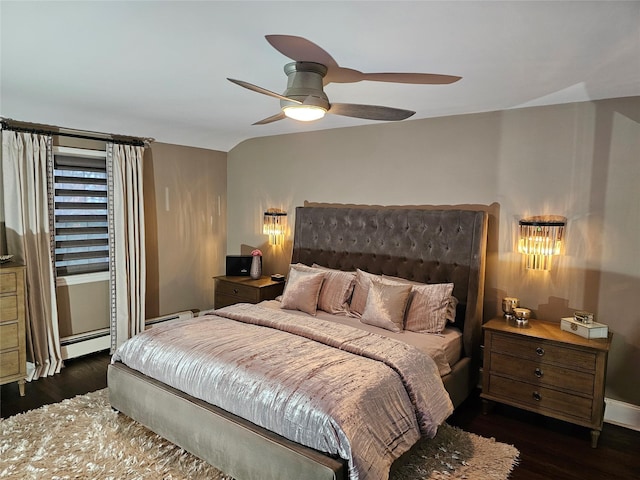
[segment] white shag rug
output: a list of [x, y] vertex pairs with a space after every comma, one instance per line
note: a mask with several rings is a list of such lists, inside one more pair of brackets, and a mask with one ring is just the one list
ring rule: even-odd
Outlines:
[[[212, 466], [192, 455], [110, 408], [107, 390], [105, 389], [0, 420], [0, 479], [96, 479], [233, 480]], [[390, 480], [424, 480], [428, 479], [467, 480], [506, 480], [517, 462], [519, 452], [515, 447], [473, 434], [445, 424], [440, 427], [435, 439], [421, 441], [407, 457], [405, 462], [391, 473]]]

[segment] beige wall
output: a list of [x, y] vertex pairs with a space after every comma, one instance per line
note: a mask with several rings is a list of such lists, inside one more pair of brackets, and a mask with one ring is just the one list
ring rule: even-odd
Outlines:
[[[609, 361], [607, 396], [640, 406], [640, 268], [640, 97], [628, 98], [392, 123], [252, 139], [241, 143], [228, 153], [228, 254], [239, 254], [243, 245], [265, 248], [265, 272], [285, 272], [291, 253], [291, 231], [284, 249], [269, 248], [261, 231], [262, 210], [271, 207], [284, 208], [289, 214], [290, 231], [293, 224], [295, 208], [305, 201], [374, 204], [498, 204], [493, 207], [485, 308], [485, 317], [496, 315], [502, 296], [519, 296], [523, 305], [532, 309], [537, 317], [556, 321], [578, 309], [590, 310], [615, 333]], [[549, 273], [523, 270], [520, 255], [514, 252], [517, 222], [522, 216], [552, 214], [567, 216], [566, 251]]]
[[213, 276], [224, 274], [226, 249], [227, 153], [203, 149], [158, 143], [154, 143], [145, 151], [144, 164], [144, 181], [147, 271], [146, 317], [150, 318], [183, 310], [201, 310], [213, 308]]

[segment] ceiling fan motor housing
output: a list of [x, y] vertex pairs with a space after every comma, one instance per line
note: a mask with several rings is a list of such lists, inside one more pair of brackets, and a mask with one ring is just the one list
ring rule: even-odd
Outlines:
[[[288, 78], [287, 87], [283, 95], [289, 98], [303, 102], [307, 105], [314, 105], [328, 110], [330, 105], [327, 97], [323, 90], [323, 79], [327, 72], [327, 66], [313, 62], [292, 62], [285, 65], [284, 70]], [[295, 103], [282, 100], [280, 102], [282, 108], [288, 106], [296, 105]]]

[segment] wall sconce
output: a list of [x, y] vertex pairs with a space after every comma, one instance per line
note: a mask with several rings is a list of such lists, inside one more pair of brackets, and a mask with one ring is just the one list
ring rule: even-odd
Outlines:
[[560, 254], [561, 250], [566, 218], [558, 216], [536, 216], [534, 217], [526, 218], [519, 221], [519, 236], [518, 251], [525, 255], [525, 264], [527, 269], [540, 270], [550, 270], [553, 256]]
[[274, 245], [283, 245], [286, 231], [287, 219], [287, 213], [281, 210], [275, 209], [269, 209], [264, 213], [263, 226], [263, 234], [269, 235], [269, 244]]

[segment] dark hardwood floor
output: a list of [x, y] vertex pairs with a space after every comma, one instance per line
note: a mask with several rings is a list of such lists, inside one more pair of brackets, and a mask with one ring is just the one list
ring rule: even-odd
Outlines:
[[106, 370], [111, 358], [107, 351], [65, 361], [65, 365], [60, 374], [42, 378], [36, 381], [25, 383], [25, 397], [20, 397], [17, 382], [0, 386], [0, 416], [4, 418], [49, 404], [59, 402], [64, 399], [105, 388], [107, 387]]
[[[478, 395], [473, 395], [449, 418], [448, 423], [477, 434], [514, 445], [520, 452], [519, 464], [511, 475], [510, 480], [635, 480], [640, 479], [640, 432], [609, 424], [605, 424], [597, 449], [590, 448], [590, 437], [588, 429], [498, 404], [489, 415], [483, 415], [481, 401]], [[68, 398], [106, 387], [106, 369], [111, 356], [104, 352], [67, 361], [61, 374], [26, 384], [26, 397], [19, 396], [17, 383], [2, 385], [0, 392], [0, 413], [4, 418]]]

